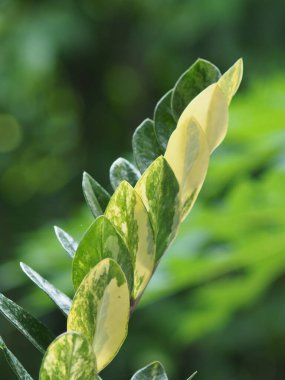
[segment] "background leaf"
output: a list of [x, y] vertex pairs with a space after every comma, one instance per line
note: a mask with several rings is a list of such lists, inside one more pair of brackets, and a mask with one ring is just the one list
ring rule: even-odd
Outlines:
[[160, 362], [154, 362], [138, 371], [131, 379], [132, 380], [168, 380], [168, 378], [164, 369]]

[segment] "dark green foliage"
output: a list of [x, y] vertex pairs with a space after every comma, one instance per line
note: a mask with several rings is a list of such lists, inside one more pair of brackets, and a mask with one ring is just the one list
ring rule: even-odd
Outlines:
[[128, 182], [134, 187], [140, 177], [140, 173], [136, 167], [131, 163], [125, 159], [123, 158], [118, 158], [112, 165], [110, 169], [110, 181], [113, 188], [115, 190], [124, 179]]

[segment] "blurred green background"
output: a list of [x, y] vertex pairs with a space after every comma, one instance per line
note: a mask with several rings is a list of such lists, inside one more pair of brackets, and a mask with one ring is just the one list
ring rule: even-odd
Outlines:
[[[178, 238], [163, 260], [130, 324], [128, 338], [116, 359], [102, 374], [105, 380], [129, 380], [133, 372], [153, 360], [161, 360], [168, 372], [170, 380], [183, 380], [195, 370], [200, 371], [196, 379], [273, 380], [284, 379], [285, 367], [285, 124], [285, 44], [285, 1], [229, 0], [114, 0], [110, 1], [0, 0], [0, 290], [39, 317], [58, 334], [65, 329], [65, 320], [49, 299], [28, 282], [18, 264], [22, 260], [72, 296], [69, 259], [56, 240], [52, 226], [58, 224], [79, 239], [93, 218], [84, 204], [81, 188], [82, 171], [86, 170], [109, 189], [108, 168], [119, 155], [130, 159], [131, 139], [134, 130], [145, 117], [152, 117], [155, 104], [185, 70], [199, 57], [209, 59], [224, 71], [240, 56], [244, 57], [245, 74], [242, 86], [231, 106], [229, 134], [221, 147], [214, 153], [205, 185], [192, 213], [182, 226]], [[1, 317], [0, 332], [9, 347], [36, 379], [41, 357], [31, 345]], [[0, 379], [6, 380], [15, 379], [1, 354], [0, 359]]]

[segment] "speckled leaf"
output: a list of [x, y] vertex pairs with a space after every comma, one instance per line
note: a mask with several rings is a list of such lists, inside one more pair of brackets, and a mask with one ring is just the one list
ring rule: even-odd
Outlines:
[[207, 87], [212, 84], [218, 81], [221, 75], [219, 69], [214, 65], [208, 61], [203, 59], [198, 59], [178, 80], [173, 90], [172, 98], [171, 102], [172, 106], [172, 111], [175, 119], [178, 120], [180, 116], [183, 111], [192, 100], [202, 91]]
[[187, 380], [192, 380], [195, 376], [197, 373], [197, 371], [193, 373]]
[[110, 198], [110, 194], [94, 179], [87, 173], [85, 171], [83, 174], [82, 186], [85, 199], [92, 213], [95, 218], [103, 214], [108, 203]]
[[110, 181], [113, 188], [115, 190], [123, 180], [125, 180], [131, 184], [134, 187], [141, 175], [137, 168], [131, 163], [127, 160], [123, 158], [118, 158], [112, 165], [110, 169]]
[[0, 311], [21, 333], [40, 351], [44, 353], [48, 345], [50, 344], [54, 337], [48, 328], [21, 307], [16, 304], [12, 301], [0, 293]]
[[225, 96], [218, 85], [219, 84], [214, 84], [208, 87], [195, 98], [193, 100], [187, 107], [182, 114], [178, 122], [177, 129], [184, 128], [184, 125], [188, 124], [192, 118], [196, 119], [206, 136], [210, 151], [211, 153], [222, 141], [226, 134], [228, 126], [228, 104]]
[[104, 259], [91, 270], [84, 279], [77, 291], [74, 298], [68, 318], [67, 331], [77, 331], [86, 336], [94, 351], [97, 362], [97, 368], [99, 372], [110, 363], [118, 351], [126, 337], [130, 310], [130, 300], [127, 282], [124, 274], [119, 265], [114, 261], [110, 259]]
[[40, 275], [27, 265], [23, 263], [19, 263], [24, 273], [42, 290], [50, 297], [65, 315], [68, 315], [70, 309], [71, 303], [71, 299], [63, 293], [56, 288], [50, 283]]
[[141, 197], [147, 210], [149, 213], [154, 233], [156, 244], [156, 261], [159, 260], [169, 245], [175, 234], [179, 223], [179, 204], [178, 200], [179, 186], [175, 176], [169, 165], [163, 156], [159, 156], [145, 172], [135, 188], [135, 189]]
[[173, 117], [171, 105], [172, 94], [173, 90], [168, 91], [160, 100], [157, 104], [154, 113], [154, 124], [155, 132], [156, 136], [161, 148], [162, 152], [165, 152], [168, 141], [172, 133], [176, 127], [176, 122]]
[[132, 144], [134, 156], [135, 161], [141, 173], [143, 173], [147, 168], [158, 156], [162, 154], [162, 151], [159, 145], [155, 134], [153, 121], [149, 119], [145, 119], [135, 131], [133, 137]]
[[158, 362], [154, 362], [143, 368], [134, 374], [131, 380], [168, 380], [168, 378], [165, 371], [163, 366]]
[[97, 264], [104, 258], [111, 258], [118, 262], [124, 272], [128, 282], [130, 293], [132, 293], [133, 285], [133, 269], [132, 258], [122, 238], [110, 221], [105, 216], [101, 216], [96, 219], [82, 239], [80, 243], [73, 261], [72, 274], [73, 282], [75, 289], [79, 286], [86, 274]]
[[113, 224], [124, 240], [132, 256], [134, 268], [134, 297], [137, 299], [147, 284], [153, 272], [155, 261], [155, 247], [152, 227], [150, 221], [147, 211], [140, 197], [130, 184], [125, 181], [122, 182], [113, 195], [107, 208], [105, 215]]
[[186, 123], [185, 123], [175, 130], [171, 136], [166, 150], [165, 157], [176, 177], [180, 188], [179, 193], [181, 217], [183, 220], [190, 210], [200, 190], [206, 175], [209, 159], [209, 150], [205, 134], [197, 122], [193, 119]]
[[243, 73], [243, 60], [239, 59], [227, 72], [223, 74], [223, 76], [219, 79], [218, 84], [222, 91], [226, 97], [229, 105], [240, 85], [242, 79]]
[[74, 255], [77, 248], [78, 244], [73, 237], [66, 232], [62, 229], [56, 226], [54, 226], [55, 233], [58, 240], [64, 249], [69, 255], [72, 258]]
[[91, 346], [86, 338], [82, 335], [76, 332], [69, 332], [63, 334], [56, 338], [48, 348], [41, 365], [39, 380], [93, 380], [98, 379], [96, 372], [96, 360]]
[[4, 355], [9, 365], [19, 380], [33, 380], [32, 378], [23, 366], [15, 356], [8, 348], [1, 337], [0, 338], [0, 349], [2, 349], [4, 353]]

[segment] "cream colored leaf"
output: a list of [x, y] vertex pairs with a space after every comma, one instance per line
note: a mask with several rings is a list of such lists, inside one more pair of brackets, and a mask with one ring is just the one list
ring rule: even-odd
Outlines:
[[218, 84], [222, 91], [226, 97], [229, 105], [240, 85], [242, 79], [243, 73], [243, 60], [240, 58], [229, 70], [225, 72], [221, 78], [219, 79]]

